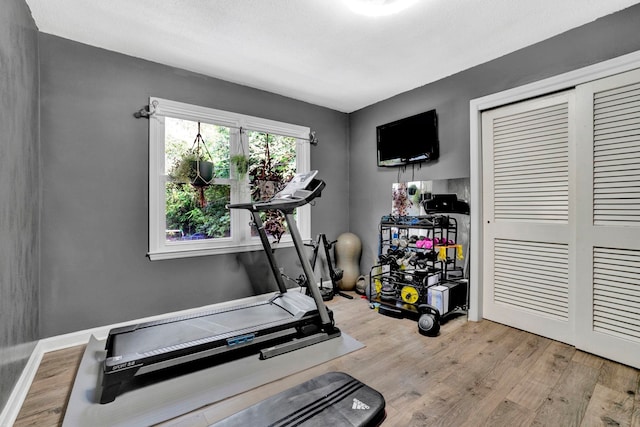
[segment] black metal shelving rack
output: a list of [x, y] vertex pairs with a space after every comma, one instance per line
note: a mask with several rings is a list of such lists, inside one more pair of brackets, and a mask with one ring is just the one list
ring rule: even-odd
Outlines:
[[[369, 303], [376, 303], [385, 308], [384, 313], [397, 317], [405, 317], [417, 320], [421, 314], [418, 309], [419, 304], [427, 304], [427, 293], [429, 287], [451, 280], [458, 276], [462, 277], [462, 268], [458, 266], [457, 240], [458, 232], [458, 223], [454, 217], [442, 213], [422, 216], [383, 216], [380, 221], [379, 232], [378, 264], [371, 268], [368, 293]], [[421, 247], [418, 238], [427, 238], [434, 242], [432, 249]], [[459, 308], [466, 310], [468, 305], [467, 297]], [[444, 252], [442, 254], [439, 247], [443, 247]]]

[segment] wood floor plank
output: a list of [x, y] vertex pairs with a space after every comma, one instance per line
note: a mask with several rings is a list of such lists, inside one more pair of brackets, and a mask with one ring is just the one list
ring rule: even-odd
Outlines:
[[[462, 422], [462, 416], [456, 417], [461, 421], [460, 427], [476, 427], [478, 424], [478, 420], [486, 420], [490, 418], [500, 406], [504, 404], [505, 400], [505, 394], [515, 386], [527, 372], [519, 368], [509, 366], [505, 363], [506, 366], [499, 365], [479, 384], [472, 388], [470, 392], [470, 399], [465, 399], [458, 404], [469, 409], [465, 411], [464, 416], [466, 420]], [[533, 417], [533, 411], [520, 407], [522, 411]], [[462, 415], [463, 411], [457, 411]]]
[[609, 426], [630, 427], [634, 405], [634, 396], [625, 392], [613, 390], [600, 384], [596, 384], [593, 395], [592, 395], [581, 423], [580, 427], [590, 427]]
[[[640, 427], [640, 377], [637, 384], [635, 389], [634, 398], [634, 407], [632, 415], [631, 424], [632, 427]], [[640, 374], [640, 371], [636, 371], [639, 372]]]
[[480, 427], [523, 427], [531, 425], [532, 422], [535, 415], [535, 412], [521, 406], [509, 400], [503, 400], [485, 420], [479, 420], [480, 422], [475, 426]]
[[573, 356], [572, 361], [579, 363], [599, 369], [603, 366], [604, 360], [597, 356], [577, 350]]
[[532, 411], [537, 411], [547, 399], [553, 388], [553, 386], [546, 382], [544, 382], [530, 376], [527, 376], [520, 382], [507, 394], [506, 399]]
[[[508, 387], [517, 381], [517, 376], [511, 376], [503, 369], [496, 370], [496, 375], [492, 376], [489, 367], [493, 362], [503, 360], [503, 355], [512, 351], [520, 341], [513, 332], [513, 341], [505, 336], [514, 331], [501, 325], [492, 324], [490, 334], [480, 336], [475, 335], [468, 344], [475, 340], [475, 345], [460, 348], [453, 359], [440, 358], [447, 361], [442, 366], [425, 366], [429, 369], [435, 368], [435, 375], [424, 377], [425, 382], [422, 387], [429, 387], [427, 394], [420, 395], [420, 387], [417, 383], [411, 388], [405, 387], [405, 392], [397, 399], [392, 399], [391, 404], [396, 407], [406, 407], [405, 412], [411, 412], [411, 418], [406, 421], [411, 425], [438, 425], [446, 420], [449, 425], [461, 425], [463, 421], [469, 417], [471, 408], [489, 408], [482, 413], [490, 413], [504, 395], [504, 391], [499, 391], [492, 395], [493, 388], [501, 389], [500, 381], [505, 380], [510, 383]], [[467, 372], [466, 378], [457, 378], [458, 385], [452, 378], [459, 371]], [[487, 358], [487, 363], [478, 363], [478, 359], [483, 356]], [[474, 367], [473, 375], [468, 375], [470, 366]], [[484, 384], [479, 378], [490, 377]], [[451, 360], [456, 361], [452, 365]]]
[[598, 383], [613, 390], [622, 390], [631, 394], [635, 394], [635, 390], [638, 384], [639, 378], [638, 370], [632, 368], [609, 360], [602, 359], [600, 374], [598, 378]]
[[551, 342], [546, 348], [539, 358], [530, 368], [527, 373], [523, 378], [506, 396], [507, 399], [521, 406], [535, 411], [539, 409], [547, 399], [552, 390], [560, 379], [574, 354], [575, 349], [562, 343], [556, 342]]
[[445, 416], [449, 409], [460, 398], [460, 391], [453, 388], [445, 384], [441, 384], [436, 388], [428, 389], [421, 399], [397, 409], [402, 411], [404, 415], [403, 418], [393, 420], [392, 426], [401, 426], [403, 425], [412, 427], [429, 426], [453, 426], [458, 424], [457, 420], [449, 419]]
[[46, 353], [43, 358], [14, 425], [16, 427], [36, 426], [53, 427], [61, 425], [65, 408], [85, 346], [83, 345]]
[[444, 380], [455, 389], [463, 391], [455, 404], [451, 405], [445, 416], [449, 419], [455, 419], [459, 425], [466, 425], [473, 426], [478, 420], [488, 417], [502, 401], [504, 397], [522, 378], [527, 372], [513, 366], [514, 360], [508, 356], [513, 355], [523, 340], [525, 332], [507, 327], [508, 334], [502, 335], [501, 339], [493, 342], [476, 356], [464, 369], [459, 369]]
[[540, 359], [533, 365], [529, 371], [530, 376], [548, 384], [555, 385], [565, 371], [575, 352], [575, 348], [560, 342], [553, 341], [546, 349]]
[[[420, 400], [424, 390], [439, 389], [442, 384], [450, 384], [446, 378], [466, 367], [473, 365], [478, 354], [491, 345], [488, 341], [492, 341], [505, 334], [506, 330], [501, 325], [489, 324], [485, 330], [485, 334], [469, 333], [467, 338], [462, 341], [465, 345], [451, 346], [441, 349], [437, 339], [428, 340], [425, 345], [430, 345], [421, 352], [405, 352], [404, 355], [413, 355], [414, 361], [406, 361], [400, 366], [396, 365], [395, 369], [386, 369], [381, 375], [385, 382], [390, 384], [402, 377], [402, 387], [395, 388], [385, 397], [390, 403], [398, 406], [403, 405], [410, 405], [414, 401]], [[439, 350], [434, 352], [431, 348], [434, 344]], [[465, 331], [459, 331], [461, 336], [468, 335]]]
[[532, 424], [534, 426], [561, 426], [566, 427], [579, 426], [581, 422], [596, 384], [599, 373], [599, 370], [579, 363], [569, 362], [561, 377], [539, 410]]
[[509, 363], [514, 366], [524, 370], [530, 370], [534, 364], [535, 365], [553, 341], [550, 339], [536, 335], [525, 333], [522, 336], [523, 338], [521, 342], [511, 354], [507, 358]]
[[498, 365], [503, 365], [508, 358], [523, 340], [523, 337], [526, 333], [517, 329], [505, 328], [506, 333], [502, 334], [499, 339], [491, 340], [485, 347], [481, 347], [465, 369], [457, 369], [445, 379], [446, 382], [460, 388], [466, 387], [470, 390], [476, 385], [481, 384], [486, 377], [491, 374]]

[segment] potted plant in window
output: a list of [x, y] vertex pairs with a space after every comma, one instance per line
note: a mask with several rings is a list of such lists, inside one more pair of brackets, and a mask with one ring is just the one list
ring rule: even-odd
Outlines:
[[205, 187], [213, 183], [213, 178], [214, 166], [212, 162], [205, 159], [204, 155], [197, 153], [194, 149], [189, 149], [175, 164], [171, 176], [175, 182], [189, 183], [196, 187]]
[[[265, 201], [270, 199], [281, 190], [291, 178], [278, 163], [274, 164], [269, 148], [269, 135], [267, 135], [264, 157], [249, 168], [250, 184], [252, 199], [256, 201]], [[264, 227], [266, 232], [272, 236], [279, 242], [282, 236], [286, 231], [284, 215], [278, 210], [265, 211]]]
[[204, 190], [214, 182], [214, 166], [212, 158], [200, 133], [200, 122], [198, 122], [198, 132], [192, 147], [185, 152], [176, 162], [170, 175], [175, 182], [184, 183], [189, 183], [197, 189], [199, 196], [199, 202], [201, 207], [205, 206], [206, 202]]
[[214, 166], [213, 162], [209, 161], [200, 153], [195, 150], [190, 149], [179, 159], [176, 162], [170, 175], [173, 181], [179, 183], [190, 184], [198, 191], [198, 199], [200, 207], [206, 206], [206, 200], [204, 192], [206, 187], [210, 186], [214, 181]]
[[249, 168], [250, 158], [244, 154], [237, 154], [230, 157], [230, 163], [234, 166], [239, 180], [244, 180]]

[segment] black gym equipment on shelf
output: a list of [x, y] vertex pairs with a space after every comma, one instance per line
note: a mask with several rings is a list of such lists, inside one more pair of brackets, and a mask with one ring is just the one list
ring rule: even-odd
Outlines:
[[316, 284], [310, 263], [305, 254], [304, 245], [293, 215], [296, 208], [305, 205], [320, 196], [326, 184], [321, 180], [315, 178], [316, 170], [309, 173], [296, 175], [285, 188], [269, 201], [228, 205], [228, 209], [248, 209], [251, 213], [279, 291], [270, 299], [256, 303], [240, 305], [165, 320], [132, 325], [113, 329], [109, 333], [105, 347], [107, 353], [102, 367], [99, 403], [111, 403], [126, 385], [127, 389], [137, 382], [144, 383], [140, 378], [170, 375], [184, 370], [210, 366], [258, 352], [262, 360], [327, 340], [339, 337], [341, 333], [335, 326], [332, 313], [326, 308], [317, 286], [307, 286], [309, 295], [287, 290], [260, 217], [261, 212], [276, 209], [283, 213], [306, 278], [306, 283]]
[[[417, 321], [419, 333], [426, 336], [436, 336], [440, 329], [440, 323], [451, 314], [467, 310], [469, 306], [468, 291], [468, 280], [464, 278], [464, 268], [457, 265], [457, 260], [461, 259], [463, 245], [457, 244], [458, 230], [458, 222], [451, 214], [469, 215], [469, 205], [454, 194], [437, 194], [422, 202], [426, 215], [420, 216], [401, 216], [385, 215], [380, 220], [378, 264], [372, 267], [367, 292], [371, 308], [378, 308], [378, 313], [397, 318], [409, 318]], [[438, 301], [438, 307], [433, 305], [431, 299]]]

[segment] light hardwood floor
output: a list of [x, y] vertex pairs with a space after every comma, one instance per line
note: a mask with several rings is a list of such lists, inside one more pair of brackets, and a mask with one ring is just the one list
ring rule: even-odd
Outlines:
[[[433, 338], [420, 336], [415, 321], [385, 317], [370, 309], [365, 301], [354, 294], [354, 301], [337, 296], [327, 304], [335, 313], [336, 323], [345, 332], [367, 346], [347, 355], [163, 423], [163, 427], [205, 426], [263, 399], [328, 371], [343, 371], [381, 392], [385, 396], [387, 417], [383, 426], [590, 426], [640, 426], [640, 371], [577, 350], [570, 346], [489, 321], [467, 322], [464, 316], [453, 318], [442, 326], [440, 336]], [[83, 350], [81, 346], [49, 353], [45, 355], [16, 422], [15, 426], [61, 426], [67, 400]]]

